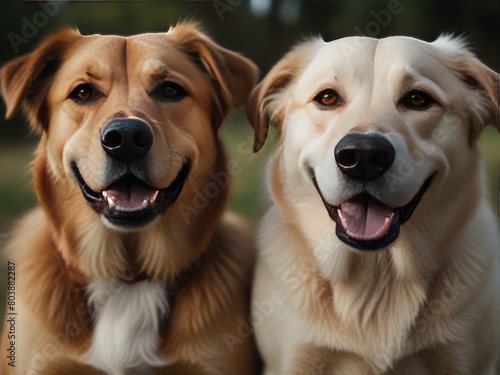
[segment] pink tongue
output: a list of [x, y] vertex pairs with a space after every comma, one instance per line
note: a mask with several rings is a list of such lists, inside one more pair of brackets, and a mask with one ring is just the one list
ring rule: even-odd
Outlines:
[[138, 182], [132, 182], [131, 184], [127, 183], [119, 182], [112, 185], [106, 190], [107, 196], [115, 202], [117, 206], [124, 208], [138, 208], [142, 206], [144, 201], [149, 202], [152, 197], [157, 190], [154, 189]]
[[394, 219], [394, 211], [389, 207], [385, 205], [373, 198], [368, 196], [359, 196], [342, 203], [338, 211], [340, 222], [347, 234], [352, 238], [364, 241], [372, 241], [381, 239], [387, 234]]

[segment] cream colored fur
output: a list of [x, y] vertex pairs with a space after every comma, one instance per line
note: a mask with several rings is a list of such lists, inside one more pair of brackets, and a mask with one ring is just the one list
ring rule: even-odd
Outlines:
[[[348, 38], [326, 43], [317, 39], [301, 44], [279, 61], [252, 94], [247, 110], [256, 132], [255, 150], [261, 149], [271, 124], [279, 134], [279, 144], [266, 173], [272, 200], [271, 206], [259, 226], [258, 241], [259, 250], [252, 302], [256, 338], [265, 362], [265, 375], [397, 375], [492, 375], [500, 373], [500, 239], [497, 219], [493, 214], [484, 192], [476, 142], [479, 132], [488, 124], [498, 126], [498, 74], [486, 67], [468, 51], [461, 40], [443, 36], [432, 44], [403, 36], [383, 39]], [[431, 174], [435, 177], [409, 221], [403, 224], [397, 240], [379, 252], [362, 252], [342, 243], [335, 234], [335, 226], [310, 178], [313, 172], [325, 200], [336, 206], [356, 193], [356, 185], [343, 177], [335, 163], [333, 151], [338, 141], [353, 129], [359, 132], [379, 132], [396, 148], [396, 157], [385, 177], [367, 185], [370, 193], [394, 208], [408, 203]], [[397, 103], [405, 93], [415, 88], [428, 91], [438, 104], [424, 111], [402, 109]], [[312, 99], [325, 88], [335, 89], [345, 101], [336, 109], [320, 109]]]

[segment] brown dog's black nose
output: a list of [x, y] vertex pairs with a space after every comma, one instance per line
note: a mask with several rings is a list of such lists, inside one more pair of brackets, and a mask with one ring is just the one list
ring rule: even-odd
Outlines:
[[151, 148], [153, 141], [153, 135], [149, 126], [146, 122], [138, 119], [114, 119], [105, 126], [101, 133], [101, 144], [106, 153], [113, 158], [122, 162], [130, 162], [145, 156]]
[[395, 150], [391, 143], [382, 135], [375, 133], [350, 133], [340, 140], [336, 146], [334, 152], [335, 159], [338, 167], [343, 174], [355, 180], [368, 181], [372, 180], [382, 175], [393, 163], [395, 156]]

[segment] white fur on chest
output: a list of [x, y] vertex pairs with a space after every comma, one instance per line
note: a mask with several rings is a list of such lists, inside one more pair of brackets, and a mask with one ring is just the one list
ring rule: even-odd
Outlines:
[[167, 358], [161, 358], [156, 354], [160, 342], [159, 331], [161, 323], [167, 316], [169, 308], [165, 285], [161, 282], [155, 282], [143, 281], [130, 285], [115, 281], [96, 281], [88, 286], [89, 303], [95, 310], [95, 320], [92, 344], [84, 359], [86, 363], [101, 369], [113, 375], [123, 374], [127, 369], [154, 366], [164, 366], [174, 361]]

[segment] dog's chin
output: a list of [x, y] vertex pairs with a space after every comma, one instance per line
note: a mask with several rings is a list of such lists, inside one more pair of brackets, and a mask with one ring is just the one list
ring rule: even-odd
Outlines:
[[336, 223], [336, 234], [339, 240], [351, 247], [357, 250], [366, 251], [377, 251], [385, 249], [399, 238], [400, 230], [400, 226], [407, 222], [411, 217], [431, 183], [433, 176], [429, 177], [423, 184], [417, 193], [409, 203], [401, 207], [393, 208], [381, 202], [366, 192], [355, 196], [349, 199], [338, 206], [330, 205], [324, 198], [313, 175], [313, 181], [316, 188], [321, 197], [327, 211], [332, 220]]
[[188, 160], [181, 168], [172, 183], [167, 188], [154, 188], [142, 180], [130, 173], [124, 175], [99, 192], [94, 191], [88, 186], [78, 168], [76, 163], [72, 163], [72, 171], [85, 199], [101, 218], [106, 227], [117, 231], [126, 232], [141, 229], [156, 222], [160, 217], [179, 197], [190, 170], [190, 163]]

